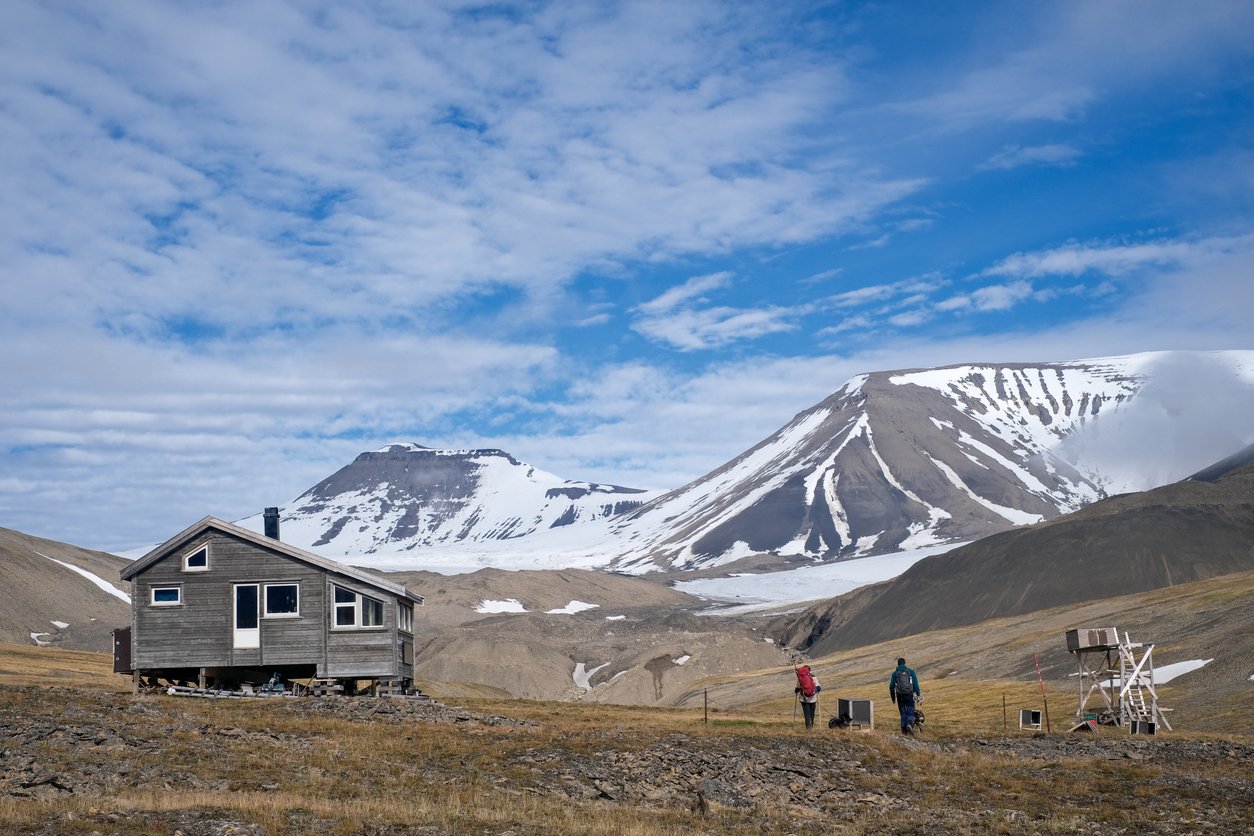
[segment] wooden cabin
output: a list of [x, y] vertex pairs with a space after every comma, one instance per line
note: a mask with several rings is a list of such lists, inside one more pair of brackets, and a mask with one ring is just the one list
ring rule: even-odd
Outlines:
[[212, 685], [219, 687], [331, 679], [352, 694], [362, 679], [406, 690], [413, 685], [414, 607], [424, 601], [401, 585], [283, 543], [278, 538], [278, 512], [266, 508], [266, 536], [210, 516], [198, 521], [124, 569], [120, 577], [132, 583], [132, 615], [129, 640], [119, 631], [115, 638], [115, 669], [132, 673], [136, 682]]

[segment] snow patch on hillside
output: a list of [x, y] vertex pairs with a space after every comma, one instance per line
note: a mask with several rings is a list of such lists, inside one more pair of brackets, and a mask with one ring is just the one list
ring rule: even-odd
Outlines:
[[487, 600], [483, 600], [474, 608], [476, 612], [489, 614], [508, 613], [525, 613], [527, 611], [523, 604], [516, 599], [496, 600]]
[[580, 662], [575, 665], [573, 676], [574, 684], [582, 690], [586, 692], [592, 689], [590, 682], [592, 676], [609, 665], [609, 663], [604, 663], [595, 667], [590, 670], [586, 669], [586, 663]]
[[1180, 676], [1201, 668], [1213, 661], [1212, 659], [1192, 660], [1165, 665], [1154, 668], [1154, 684], [1165, 684]]
[[1043, 515], [1027, 513], [1016, 509], [998, 505], [982, 497], [973, 491], [969, 487], [954, 470], [944, 463], [929, 455], [929, 459], [946, 477], [953, 484], [978, 504], [992, 511], [1015, 525], [1024, 525], [1039, 522], [1043, 519]]
[[35, 553], [82, 576], [107, 593], [129, 604], [131, 603], [131, 596], [125, 592], [91, 572], [69, 563], [52, 558], [40, 552]]
[[576, 600], [572, 600], [568, 604], [561, 608], [546, 610], [546, 614], [573, 614], [592, 609], [598, 608], [599, 605]]

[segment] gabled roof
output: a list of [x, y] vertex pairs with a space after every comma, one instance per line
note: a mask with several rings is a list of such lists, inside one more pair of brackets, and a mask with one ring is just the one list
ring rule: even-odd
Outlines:
[[155, 548], [120, 572], [121, 579], [129, 581], [136, 575], [211, 528], [250, 542], [258, 546], [298, 561], [344, 576], [419, 604], [423, 603], [423, 597], [411, 592], [403, 585], [391, 582], [369, 572], [334, 561], [211, 516], [207, 516]]

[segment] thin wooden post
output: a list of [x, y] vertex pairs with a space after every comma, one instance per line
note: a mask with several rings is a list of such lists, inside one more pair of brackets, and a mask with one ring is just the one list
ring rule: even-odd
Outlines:
[[708, 689], [703, 689], [703, 715], [704, 723], [708, 726]]
[[1003, 732], [1007, 733], [1008, 731], [1007, 698], [1005, 693], [1003, 693]]
[[137, 668], [132, 671], [132, 688], [133, 694], [138, 695], [140, 691], [140, 672]]
[[1036, 654], [1034, 654], [1034, 663], [1038, 677], [1038, 681], [1044, 705], [1044, 709], [1046, 724], [1046, 730], [1048, 734], [1051, 731], [1049, 721], [1048, 703], [1038, 659]]
[[203, 691], [206, 687], [206, 669], [202, 666], [199, 670], [198, 681], [198, 688]]

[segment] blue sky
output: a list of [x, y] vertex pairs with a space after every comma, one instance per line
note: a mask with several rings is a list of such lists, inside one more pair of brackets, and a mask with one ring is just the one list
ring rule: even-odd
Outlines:
[[861, 371], [975, 361], [1059, 360], [1161, 349], [1254, 348], [1254, 40], [1254, 6], [1242, 3], [967, 3], [956, 11], [925, 3], [178, 3], [13, 2], [0, 25], [0, 330], [0, 525], [83, 545], [119, 549], [161, 540], [207, 513], [234, 519], [289, 500], [363, 451], [397, 440], [439, 447], [496, 446], [562, 477], [674, 488], [735, 456]]

